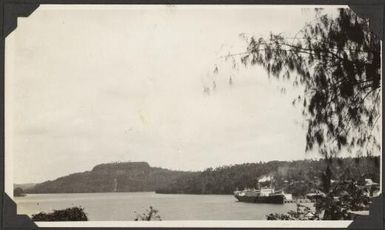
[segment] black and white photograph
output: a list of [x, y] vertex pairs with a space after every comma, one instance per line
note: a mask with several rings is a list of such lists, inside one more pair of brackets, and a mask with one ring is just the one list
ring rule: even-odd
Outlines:
[[26, 215], [39, 226], [60, 226], [69, 223], [85, 224], [90, 223], [124, 223], [128, 226], [178, 227], [199, 226], [256, 226], [260, 223], [284, 226], [288, 223], [329, 224], [346, 227], [357, 218], [369, 216], [373, 201], [381, 195], [382, 187], [382, 38], [373, 29], [372, 21], [360, 15], [355, 9], [348, 6], [308, 5], [78, 5], [42, 4], [27, 17], [18, 17], [16, 27], [5, 39], [4, 107], [5, 192], [17, 205], [17, 215]]

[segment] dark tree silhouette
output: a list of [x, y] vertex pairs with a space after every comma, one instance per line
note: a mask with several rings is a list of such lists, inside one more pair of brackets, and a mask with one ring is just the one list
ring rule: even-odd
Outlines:
[[37, 214], [32, 215], [32, 220], [35, 221], [88, 221], [88, 219], [87, 215], [84, 211], [84, 208], [80, 207], [71, 207], [73, 208], [69, 208], [60, 210], [54, 210], [53, 212], [49, 213], [41, 212]]
[[291, 79], [294, 86], [302, 85], [305, 93], [294, 99], [293, 104], [301, 106], [307, 124], [306, 151], [317, 149], [327, 159], [336, 156], [342, 149], [360, 154], [373, 154], [373, 151], [379, 151], [380, 146], [373, 132], [380, 117], [380, 89], [381, 85], [380, 72], [380, 41], [369, 29], [369, 21], [356, 16], [351, 9], [339, 9], [339, 15], [334, 18], [327, 14], [323, 14], [322, 10], [316, 8], [316, 18], [308, 24], [292, 38], [286, 38], [280, 34], [271, 34], [269, 38], [257, 37], [245, 38], [248, 44], [246, 52], [225, 55], [226, 60], [238, 60], [246, 66], [253, 65], [261, 65], [270, 75], [280, 79]]

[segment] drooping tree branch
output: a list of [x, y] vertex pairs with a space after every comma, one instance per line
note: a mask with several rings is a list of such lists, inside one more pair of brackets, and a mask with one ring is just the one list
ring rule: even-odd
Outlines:
[[[375, 142], [376, 138], [371, 131], [378, 122], [373, 122], [380, 112], [380, 98], [376, 98], [376, 92], [381, 90], [380, 67], [380, 41], [369, 29], [368, 20], [359, 18], [349, 9], [339, 9], [339, 15], [334, 18], [327, 15], [319, 16], [309, 23], [292, 38], [286, 38], [280, 34], [271, 34], [268, 38], [260, 37], [250, 37], [247, 41], [246, 51], [235, 53], [231, 53], [220, 57], [226, 59], [239, 59], [245, 66], [252, 65], [262, 66], [268, 73], [279, 79], [283, 76], [293, 79], [293, 85], [302, 84], [305, 92], [293, 101], [302, 106], [303, 113], [308, 127], [306, 138], [306, 150], [317, 148], [321, 154], [335, 155], [344, 148], [354, 152], [357, 147], [363, 147], [366, 142]], [[373, 150], [361, 149], [368, 153]]]

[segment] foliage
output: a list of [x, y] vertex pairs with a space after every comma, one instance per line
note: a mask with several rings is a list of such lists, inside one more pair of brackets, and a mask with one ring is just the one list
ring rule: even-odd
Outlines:
[[[245, 38], [248, 44], [246, 52], [237, 54], [230, 54], [224, 57], [235, 62], [235, 58], [240, 56], [240, 60], [245, 66], [252, 65], [262, 66], [269, 74], [279, 79], [291, 79], [294, 86], [300, 85], [304, 87], [304, 94], [294, 99], [293, 103], [302, 107], [303, 114], [307, 123], [306, 147], [307, 151], [317, 148], [321, 154], [327, 158], [335, 157], [343, 148], [350, 152], [370, 155], [380, 150], [380, 146], [373, 131], [381, 115], [380, 106], [380, 89], [381, 85], [380, 72], [380, 41], [369, 29], [369, 21], [360, 18], [349, 9], [340, 8], [338, 17], [334, 18], [327, 14], [322, 14], [322, 10], [318, 9], [315, 20], [309, 23], [292, 38], [287, 38], [280, 34], [271, 34], [269, 38], [258, 37]], [[216, 65], [214, 72], [219, 72]]]
[[89, 219], [84, 211], [84, 208], [80, 207], [71, 207], [73, 208], [69, 208], [62, 210], [55, 210], [51, 213], [40, 212], [40, 213], [32, 215], [32, 220], [35, 221], [86, 221]]
[[[156, 191], [160, 193], [179, 193], [202, 194], [232, 194], [236, 188], [241, 189], [248, 187], [255, 187], [256, 183], [257, 177], [265, 175], [273, 175], [275, 179], [274, 184], [276, 188], [283, 188], [286, 192], [291, 193], [295, 196], [302, 196], [318, 186], [318, 183], [327, 164], [325, 160], [305, 160], [303, 161], [273, 161], [265, 163], [251, 163], [219, 167], [214, 169], [210, 168], [203, 171], [193, 172], [183, 172], [151, 167], [137, 167], [133, 161], [131, 164], [106, 165], [106, 167], [95, 167], [92, 171], [73, 174], [50, 181], [38, 184], [33, 188], [25, 191], [30, 193], [97, 192], [112, 192], [114, 188], [114, 182], [116, 177], [116, 188], [118, 192], [129, 191]], [[379, 181], [379, 157], [363, 157], [359, 158], [352, 158], [336, 159], [331, 166], [332, 179], [342, 178], [344, 179], [364, 177]]]
[[326, 197], [319, 199], [316, 203], [316, 209], [319, 214], [324, 210], [323, 220], [347, 220], [351, 219], [350, 211], [355, 211], [368, 210], [369, 198], [366, 194], [367, 192], [365, 188], [359, 186], [357, 182], [353, 180], [349, 181], [344, 181], [336, 184], [332, 186], [331, 190]]
[[151, 205], [148, 210], [145, 211], [147, 212], [140, 215], [138, 214], [136, 218], [135, 217], [135, 221], [161, 221], [161, 218], [159, 214], [158, 215], [158, 210], [154, 209]]
[[287, 213], [288, 214], [283, 214], [273, 213], [266, 215], [266, 219], [269, 220], [319, 220], [319, 215], [318, 215], [314, 212], [312, 212], [310, 208], [304, 205], [298, 204], [297, 202], [297, 210], [295, 211], [292, 210]]
[[[232, 194], [236, 188], [241, 189], [255, 187], [259, 176], [270, 175], [274, 176], [273, 185], [277, 188], [282, 188], [285, 192], [294, 194], [292, 196], [302, 196], [314, 190], [318, 190], [323, 186], [322, 181], [322, 176], [328, 163], [326, 160], [302, 160], [300, 161], [275, 161], [264, 163], [252, 163], [219, 167], [214, 169], [210, 168], [202, 172], [189, 174], [180, 177], [174, 181], [157, 190], [158, 193], [178, 193], [201, 194]], [[380, 157], [362, 157], [360, 158], [338, 158], [330, 164], [330, 169], [331, 179], [336, 180], [345, 180], [363, 177], [372, 179], [378, 182], [380, 179]]]
[[23, 189], [19, 187], [18, 187], [14, 189], [13, 194], [16, 198], [17, 197], [25, 196], [25, 193]]
[[58, 178], [52, 181], [47, 181], [36, 185], [32, 188], [25, 190], [29, 193], [81, 193], [104, 192], [125, 192], [148, 191], [152, 191], [187, 173], [188, 172], [175, 171], [154, 167], [150, 167], [148, 163], [144, 162], [126, 162], [124, 163], [117, 163], [101, 164], [96, 166], [90, 171], [73, 174]]
[[352, 180], [348, 181], [344, 181], [336, 183], [332, 186], [330, 192], [324, 197], [320, 197], [316, 199], [315, 206], [315, 212], [311, 212], [309, 207], [304, 206], [303, 210], [299, 208], [300, 204], [297, 204], [297, 211], [290, 211], [286, 214], [282, 214], [272, 213], [266, 216], [267, 220], [317, 220], [321, 219], [326, 220], [348, 220], [352, 219], [351, 211], [355, 211], [368, 210], [370, 201], [365, 188], [359, 185], [357, 181]]

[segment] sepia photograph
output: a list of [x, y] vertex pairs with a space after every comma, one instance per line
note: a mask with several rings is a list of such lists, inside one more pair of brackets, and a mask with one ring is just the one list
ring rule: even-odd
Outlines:
[[17, 17], [17, 26], [5, 39], [4, 111], [5, 161], [5, 192], [17, 206], [17, 215], [25, 215], [40, 226], [60, 226], [54, 224], [81, 223], [124, 223], [128, 226], [180, 227], [197, 226], [243, 226], [254, 227], [260, 224], [310, 223], [310, 225], [328, 223], [346, 227], [357, 218], [368, 217], [374, 200], [382, 195], [382, 82], [381, 36], [374, 31], [372, 22], [348, 6], [273, 5], [47, 5], [42, 4], [27, 17]]

